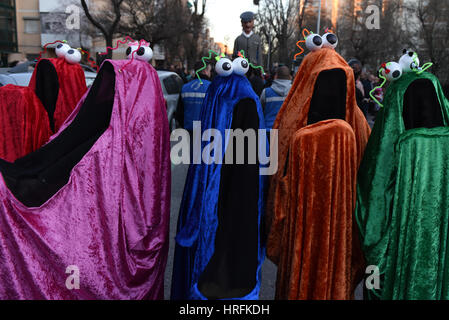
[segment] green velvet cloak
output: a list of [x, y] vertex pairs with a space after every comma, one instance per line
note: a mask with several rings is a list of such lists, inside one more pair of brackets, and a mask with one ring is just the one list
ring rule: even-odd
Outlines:
[[[449, 127], [449, 102], [445, 97], [438, 79], [433, 75], [426, 72], [420, 75], [413, 73], [404, 73], [401, 78], [390, 85], [384, 98], [384, 107], [379, 112], [358, 173], [356, 212], [356, 217], [361, 236], [362, 247], [368, 265], [378, 266], [380, 273], [380, 289], [367, 290], [370, 298], [376, 297], [384, 299], [449, 299], [449, 264], [445, 262], [449, 257], [446, 253], [449, 249], [447, 242], [449, 206]], [[429, 79], [433, 85], [441, 112], [440, 117], [441, 125], [434, 128], [406, 128], [403, 114], [404, 96], [409, 86], [418, 79]]]

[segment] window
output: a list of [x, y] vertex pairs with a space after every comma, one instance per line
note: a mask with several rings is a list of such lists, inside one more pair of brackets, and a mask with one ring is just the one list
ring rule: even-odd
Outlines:
[[39, 18], [35, 17], [24, 17], [24, 32], [28, 34], [35, 34], [40, 33], [40, 22]]

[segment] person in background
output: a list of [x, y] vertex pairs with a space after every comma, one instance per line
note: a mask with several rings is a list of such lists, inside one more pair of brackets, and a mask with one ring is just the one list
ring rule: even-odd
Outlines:
[[187, 81], [187, 77], [185, 73], [184, 68], [182, 64], [183, 63], [179, 63], [175, 70], [175, 71], [182, 79], [184, 83], [185, 83], [189, 82]]
[[[206, 92], [210, 84], [211, 70], [211, 65], [207, 63], [206, 69], [202, 70], [199, 75], [203, 83], [202, 85], [199, 79], [195, 77], [195, 78], [183, 86], [178, 102], [178, 106], [176, 112], [176, 119], [179, 125], [188, 131], [192, 136], [193, 128], [193, 121], [200, 121], [201, 111], [202, 104], [206, 94]], [[195, 65], [195, 70], [199, 70], [204, 66], [202, 61], [198, 61]]]
[[250, 68], [246, 74], [251, 85], [255, 93], [259, 96], [260, 96], [264, 88], [265, 81], [260, 70], [261, 69], [254, 69]]
[[290, 71], [287, 66], [281, 66], [276, 69], [273, 82], [271, 86], [263, 90], [261, 96], [260, 94], [260, 99], [263, 110], [264, 111], [265, 123], [267, 129], [271, 129], [273, 125], [276, 118], [277, 114], [290, 90], [292, 83], [292, 79]]
[[261, 40], [260, 36], [253, 32], [254, 26], [254, 20], [255, 16], [253, 12], [247, 12], [241, 13], [241, 17], [240, 15], [243, 30], [242, 34], [235, 39], [234, 45], [233, 58], [236, 58], [241, 50], [244, 50], [246, 58], [252, 63], [256, 65], [262, 65], [262, 55]]
[[353, 69], [355, 82], [356, 92], [356, 96], [357, 104], [367, 118], [368, 106], [368, 105], [365, 100], [365, 92], [364, 87], [361, 81], [362, 65], [362, 63], [358, 60], [354, 58], [348, 61], [348, 65]]

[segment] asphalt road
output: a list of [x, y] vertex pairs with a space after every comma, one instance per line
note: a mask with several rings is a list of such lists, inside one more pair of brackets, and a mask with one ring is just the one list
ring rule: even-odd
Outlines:
[[[174, 248], [176, 231], [176, 227], [179, 209], [182, 197], [184, 185], [188, 169], [188, 165], [179, 164], [181, 165], [172, 165], [172, 182], [171, 201], [170, 224], [170, 236], [169, 234], [170, 246], [165, 278], [165, 299], [169, 301], [170, 295], [171, 279], [173, 266]], [[273, 300], [275, 295], [275, 288], [277, 268], [270, 260], [266, 259], [262, 267], [262, 279], [260, 297], [261, 300]], [[360, 284], [355, 293], [355, 297], [357, 300], [362, 299], [362, 289]]]

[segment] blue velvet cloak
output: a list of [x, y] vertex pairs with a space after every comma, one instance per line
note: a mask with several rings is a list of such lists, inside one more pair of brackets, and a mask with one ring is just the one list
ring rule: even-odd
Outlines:
[[[226, 141], [230, 138], [224, 134], [226, 129], [239, 128], [241, 124], [249, 121], [253, 123], [252, 129], [265, 129], [262, 108], [258, 97], [245, 77], [234, 74], [228, 77], [217, 76], [209, 87], [202, 107], [201, 120], [201, 133], [210, 128], [217, 129], [223, 138], [221, 149], [222, 164], [204, 164], [190, 164], [184, 189], [178, 220], [171, 295], [171, 299], [244, 299], [253, 300], [258, 299], [261, 281], [261, 266], [265, 257], [265, 246], [263, 242], [261, 229], [264, 210], [265, 176], [259, 174], [261, 166], [258, 160], [255, 165], [225, 164]], [[201, 152], [208, 145], [211, 141], [201, 141]], [[259, 135], [261, 141], [267, 141], [264, 135]], [[269, 149], [267, 143], [265, 150]]]

